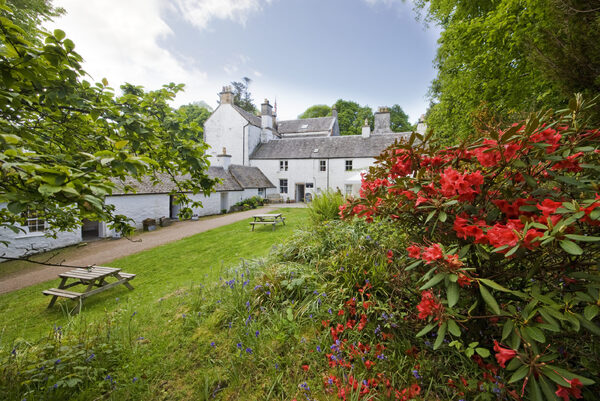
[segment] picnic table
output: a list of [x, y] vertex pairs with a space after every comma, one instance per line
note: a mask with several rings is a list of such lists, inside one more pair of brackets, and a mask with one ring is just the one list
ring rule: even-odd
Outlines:
[[[79, 300], [79, 311], [81, 310], [82, 300], [90, 296], [121, 284], [131, 290], [134, 290], [129, 281], [135, 278], [135, 274], [122, 272], [120, 268], [98, 266], [86, 269], [82, 268], [75, 269], [64, 273], [60, 273], [59, 276], [62, 280], [58, 287], [43, 291], [44, 295], [53, 296], [48, 306], [49, 309], [54, 305], [58, 297], [62, 297], [75, 300]], [[67, 289], [77, 285], [87, 285], [86, 289], [82, 292], [78, 292], [67, 290]], [[117, 279], [109, 283], [108, 279]], [[68, 283], [69, 280], [75, 281]]]
[[260, 224], [271, 224], [274, 232], [276, 224], [281, 223], [285, 226], [285, 219], [281, 213], [272, 213], [270, 214], [261, 214], [252, 216], [254, 220], [250, 224], [252, 227], [252, 231], [254, 231], [255, 225]]

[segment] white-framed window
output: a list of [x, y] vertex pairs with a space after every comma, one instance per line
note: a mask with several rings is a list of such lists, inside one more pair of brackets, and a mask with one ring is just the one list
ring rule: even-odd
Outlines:
[[353, 185], [351, 184], [345, 184], [345, 195], [352, 195], [353, 191]]
[[288, 161], [286, 160], [280, 160], [279, 164], [280, 168], [279, 166], [280, 171], [288, 171]]
[[314, 186], [314, 184], [312, 183], [306, 183], [305, 186], [306, 189], [312, 189]]
[[351, 171], [353, 168], [353, 161], [351, 160], [345, 160], [345, 171]]
[[320, 160], [319, 163], [319, 171], [324, 172], [327, 170], [327, 161], [325, 160]]
[[279, 185], [280, 193], [285, 194], [289, 193], [288, 192], [288, 180], [286, 179], [280, 179], [279, 181]]
[[24, 211], [23, 215], [26, 219], [25, 225], [28, 229], [28, 233], [40, 233], [45, 231], [45, 221], [43, 218], [39, 218], [37, 212], [29, 210], [25, 212]]
[[266, 196], [266, 188], [258, 188], [258, 196], [262, 197], [263, 198], [267, 197]]

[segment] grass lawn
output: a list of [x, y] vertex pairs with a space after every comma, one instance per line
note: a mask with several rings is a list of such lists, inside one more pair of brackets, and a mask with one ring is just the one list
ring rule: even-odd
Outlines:
[[50, 298], [42, 295], [44, 289], [58, 286], [59, 279], [39, 284], [11, 293], [0, 295], [0, 349], [11, 347], [14, 341], [20, 338], [30, 341], [46, 336], [52, 332], [54, 326], [64, 326], [65, 330], [71, 325], [76, 325], [97, 320], [106, 315], [125, 308], [134, 310], [148, 318], [141, 325], [152, 325], [157, 323], [153, 317], [152, 311], [160, 300], [170, 298], [180, 290], [190, 288], [195, 284], [212, 281], [219, 278], [219, 274], [224, 267], [235, 265], [243, 259], [265, 256], [273, 245], [290, 235], [293, 230], [304, 222], [307, 214], [306, 209], [290, 208], [279, 209], [286, 218], [286, 226], [278, 226], [274, 232], [270, 226], [257, 228], [254, 232], [250, 231], [247, 219], [242, 221], [199, 234], [185, 239], [113, 261], [108, 265], [121, 268], [126, 272], [138, 274], [132, 284], [136, 290], [129, 291], [122, 285], [85, 299], [82, 314], [74, 318], [67, 316], [66, 307], [76, 305], [71, 301], [58, 302], [51, 310], [46, 308]]

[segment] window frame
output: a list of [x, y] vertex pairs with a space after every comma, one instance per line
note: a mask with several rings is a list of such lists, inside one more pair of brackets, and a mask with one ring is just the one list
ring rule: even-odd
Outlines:
[[319, 171], [322, 172], [326, 172], [327, 170], [327, 160], [325, 160], [321, 159], [320, 161], [319, 159]]
[[354, 194], [353, 193], [353, 184], [345, 184], [345, 191], [344, 191], [346, 196]]
[[345, 171], [352, 171], [353, 169], [353, 161], [352, 159], [348, 159], [346, 160], [345, 161]]
[[279, 171], [288, 171], [289, 163], [288, 165], [288, 160], [280, 160], [279, 163]]
[[[22, 213], [22, 215], [25, 219], [25, 223], [23, 226], [26, 230], [26, 234], [37, 235], [41, 235], [45, 233], [46, 229], [46, 224], [45, 219], [39, 217], [37, 212], [31, 211], [29, 209]], [[34, 228], [32, 231], [32, 227]]]
[[[288, 179], [279, 179], [279, 193], [282, 194], [288, 194], [289, 188]], [[285, 186], [284, 184], [285, 181]], [[285, 188], [285, 192], [284, 190]]]

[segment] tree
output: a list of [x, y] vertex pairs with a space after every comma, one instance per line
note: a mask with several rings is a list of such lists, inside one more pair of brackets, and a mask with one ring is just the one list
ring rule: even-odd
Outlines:
[[[197, 124], [187, 124], [184, 115], [173, 110], [168, 104], [184, 85], [169, 84], [158, 90], [146, 92], [141, 87], [128, 84], [121, 86], [122, 94], [117, 96], [106, 80], [93, 84], [84, 79], [86, 74], [81, 65], [82, 58], [74, 51], [75, 44], [59, 29], [52, 34], [35, 33], [36, 41], [28, 41], [28, 33], [14, 23], [15, 13], [9, 8], [0, 4], [0, 126], [0, 203], [7, 207], [0, 209], [0, 225], [17, 230], [24, 221], [24, 212], [34, 213], [45, 220], [51, 231], [77, 228], [84, 218], [107, 221], [111, 227], [129, 235], [133, 230], [125, 216], [115, 215], [113, 207], [105, 203], [105, 197], [111, 194], [120, 180], [130, 177], [138, 179], [148, 177], [155, 182], [159, 180], [157, 173], [166, 174], [177, 183], [178, 191], [209, 194], [215, 182], [207, 176], [208, 156], [204, 153], [208, 146], [196, 139], [202, 134]], [[189, 202], [188, 196], [182, 195], [184, 214], [190, 214], [189, 205], [200, 206], [198, 202]]]
[[487, 117], [492, 116], [499, 122], [513, 122], [527, 112], [544, 107], [564, 107], [575, 90], [596, 95], [600, 88], [600, 0], [560, 0], [539, 2], [534, 0], [511, 0], [466, 2], [457, 0], [419, 0], [416, 5], [426, 10], [428, 20], [440, 25], [443, 29], [435, 62], [439, 72], [430, 89], [430, 97], [435, 103], [428, 118], [429, 126], [448, 142], [454, 142], [472, 132], [473, 124], [482, 113]]
[[330, 106], [324, 105], [313, 105], [300, 115], [297, 117], [300, 119], [315, 118], [331, 116], [331, 112], [332, 110]]
[[398, 104], [396, 104], [390, 107], [389, 106], [391, 125], [390, 123], [392, 132], [404, 132], [413, 131], [415, 127], [409, 123], [408, 116]]
[[65, 13], [63, 8], [57, 8], [52, 5], [52, 0], [6, 0], [6, 4], [13, 10], [13, 14], [12, 21], [18, 26], [23, 29], [28, 40], [39, 40], [38, 32], [42, 23], [50, 20]]
[[254, 114], [257, 112], [257, 108], [254, 103], [249, 90], [249, 86], [252, 81], [249, 77], [243, 77], [241, 82], [237, 82], [235, 81], [231, 83], [233, 87], [234, 93], [234, 104], [249, 112]]
[[341, 135], [359, 135], [361, 134], [365, 119], [367, 119], [371, 128], [373, 125], [373, 112], [369, 106], [362, 106], [355, 102], [339, 99], [335, 104], [338, 114], [338, 121]]
[[[184, 116], [184, 122], [187, 124], [195, 124], [200, 131], [200, 133], [203, 133], [204, 123], [210, 116], [212, 112], [204, 102], [195, 102], [190, 104], [179, 107], [178, 112]], [[199, 135], [198, 140], [203, 139], [203, 135]]]

